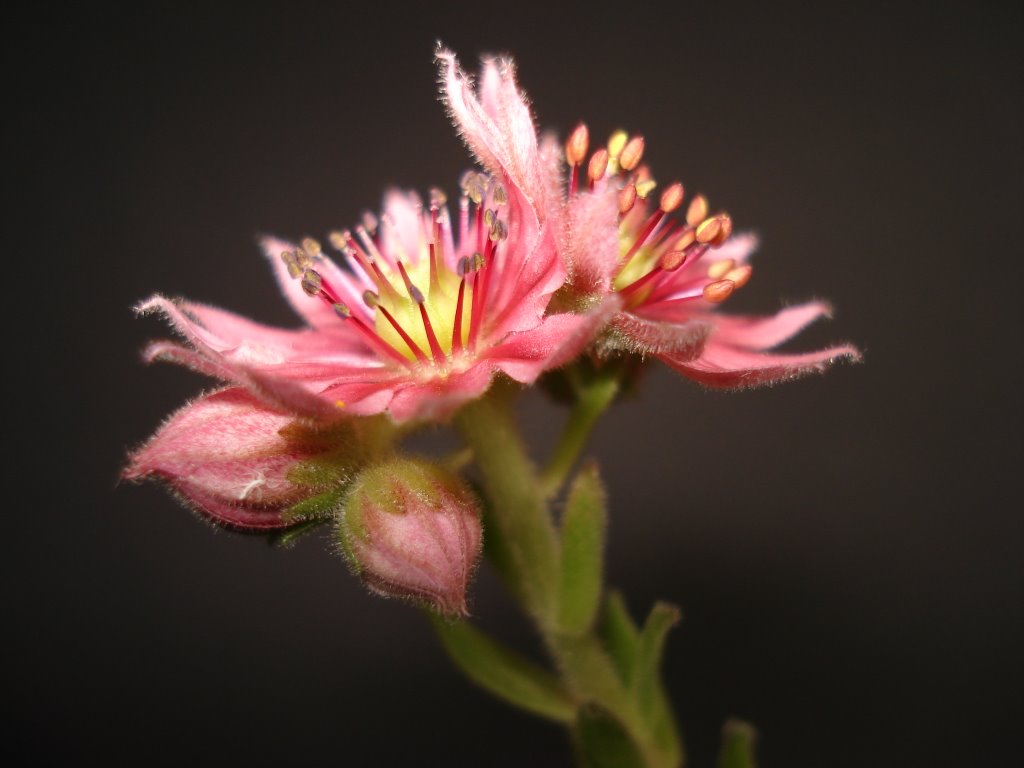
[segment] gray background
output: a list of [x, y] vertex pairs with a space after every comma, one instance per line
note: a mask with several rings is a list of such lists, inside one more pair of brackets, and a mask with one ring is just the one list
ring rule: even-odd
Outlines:
[[[277, 551], [259, 539], [209, 531], [155, 487], [115, 487], [125, 453], [205, 382], [183, 370], [140, 366], [136, 351], [163, 327], [131, 318], [130, 305], [156, 290], [219, 304], [272, 323], [293, 324], [253, 242], [257, 232], [321, 236], [375, 207], [387, 185], [454, 188], [468, 159], [436, 100], [432, 45], [440, 37], [471, 66], [482, 51], [511, 51], [541, 124], [565, 133], [582, 117], [599, 137], [620, 126], [644, 133], [658, 180], [680, 179], [762, 236], [753, 280], [726, 309], [769, 312], [784, 302], [826, 296], [839, 308], [836, 320], [804, 335], [803, 348], [850, 339], [866, 349], [866, 362], [792, 385], [741, 395], [710, 394], [654, 365], [639, 397], [622, 404], [602, 423], [590, 451], [603, 463], [613, 507], [608, 573], [638, 615], [659, 597], [682, 604], [687, 618], [670, 640], [666, 675], [695, 765], [710, 765], [722, 719], [737, 714], [760, 726], [764, 766], [984, 765], [1018, 752], [1021, 694], [1020, 336], [1021, 86], [1018, 65], [1023, 11], [998, 3], [861, 6], [622, 3], [617, 11], [506, 3], [399, 7], [369, 2], [359, 10], [295, 4], [238, 8], [183, 4], [24, 13], [5, 30], [7, 237], [9, 384], [7, 503], [2, 751], [29, 761], [216, 764], [563, 765], [569, 757], [561, 732], [486, 698], [451, 671], [417, 612], [364, 594], [325, 539]], [[484, 625], [528, 649], [533, 641], [486, 568], [473, 589], [473, 607]], [[540, 448], [563, 412], [531, 395], [523, 417]]]

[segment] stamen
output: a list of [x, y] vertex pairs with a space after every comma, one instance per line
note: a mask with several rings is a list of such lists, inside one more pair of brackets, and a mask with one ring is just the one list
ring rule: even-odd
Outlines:
[[591, 157], [588, 167], [587, 173], [590, 186], [592, 189], [594, 184], [603, 177], [607, 170], [609, 161], [609, 152], [603, 148], [596, 151]]
[[635, 186], [637, 191], [637, 195], [642, 199], [646, 199], [651, 192], [656, 188], [657, 184], [653, 179], [644, 179], [636, 181]]
[[662, 193], [660, 201], [660, 209], [666, 213], [670, 213], [680, 206], [684, 195], [684, 189], [682, 183], [676, 182], [671, 185]]
[[623, 170], [632, 171], [639, 163], [644, 151], [644, 140], [642, 136], [636, 136], [629, 140], [629, 141], [621, 151], [618, 158], [619, 165]]
[[637, 191], [636, 186], [632, 184], [628, 184], [619, 192], [618, 199], [618, 207], [620, 215], [624, 215], [632, 209], [637, 199]]
[[713, 280], [720, 280], [735, 267], [735, 261], [731, 259], [726, 259], [712, 263], [708, 268], [707, 275]]
[[444, 353], [439, 344], [431, 323], [425, 304], [425, 299], [421, 291], [411, 282], [403, 262], [399, 261], [398, 267], [410, 297], [418, 306], [421, 317], [434, 360], [439, 363], [444, 357]]
[[293, 279], [297, 279], [302, 276], [303, 268], [299, 266], [297, 259], [294, 253], [290, 251], [283, 251], [280, 255], [280, 257], [286, 266], [289, 276]]
[[429, 360], [423, 351], [402, 327], [388, 310], [382, 305], [378, 303], [377, 312], [381, 313], [399, 335], [420, 362], [425, 363]]
[[629, 137], [626, 131], [620, 129], [614, 132], [609, 138], [607, 145], [607, 150], [610, 157], [618, 159], [627, 143]]
[[720, 231], [718, 235], [712, 243], [715, 247], [722, 245], [728, 238], [731, 234], [733, 229], [733, 224], [731, 218], [728, 214], [723, 213], [719, 215], [720, 227]]
[[732, 280], [725, 279], [706, 285], [703, 290], [703, 297], [708, 301], [714, 303], [720, 303], [727, 299], [735, 289], [736, 285]]
[[300, 283], [302, 288], [310, 297], [318, 297], [322, 289], [322, 277], [317, 271], [310, 269], [306, 269], [302, 274]]
[[507, 204], [508, 200], [508, 194], [506, 188], [500, 183], [495, 185], [492, 194], [492, 202], [497, 206], [503, 206]]
[[566, 160], [570, 168], [569, 197], [574, 197], [577, 191], [577, 172], [587, 154], [589, 146], [589, 132], [586, 125], [581, 122], [572, 132], [566, 142], [565, 148]]
[[410, 361], [390, 344], [379, 336], [375, 331], [359, 318], [352, 314], [348, 306], [340, 302], [336, 302], [332, 304], [336, 313], [343, 319], [353, 324], [364, 337], [372, 348], [405, 366], [410, 367]]
[[725, 275], [725, 279], [734, 282], [736, 290], [742, 287], [750, 280], [753, 268], [749, 265], [742, 265], [731, 270]]
[[393, 302], [402, 299], [374, 259], [371, 259], [358, 245], [352, 237], [350, 232], [346, 231], [342, 235], [345, 239], [348, 246], [348, 255], [355, 259], [365, 273], [374, 283], [380, 292]]
[[686, 219], [688, 226], [695, 227], [707, 217], [708, 209], [708, 200], [702, 195], [698, 195], [692, 199], [687, 211]]
[[721, 223], [717, 217], [713, 217], [704, 220], [696, 229], [696, 238], [699, 243], [711, 243], [717, 238], [721, 231]]
[[311, 259], [315, 259], [320, 255], [322, 251], [320, 243], [312, 237], [307, 237], [302, 240], [301, 246], [303, 250]]
[[465, 275], [465, 268], [469, 262], [464, 256], [459, 263], [460, 274], [462, 278], [460, 282], [453, 325], [451, 349], [453, 354], [461, 351], [463, 347], [462, 340], [462, 324], [465, 289], [466, 284]]

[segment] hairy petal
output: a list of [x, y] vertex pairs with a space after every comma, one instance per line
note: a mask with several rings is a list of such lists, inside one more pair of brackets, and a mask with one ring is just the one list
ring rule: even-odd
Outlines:
[[843, 359], [860, 360], [860, 352], [852, 345], [842, 345], [814, 352], [793, 354], [756, 352], [718, 343], [711, 339], [705, 344], [703, 352], [696, 359], [680, 359], [670, 355], [658, 355], [664, 362], [685, 376], [711, 387], [734, 389], [751, 388], [795, 379], [808, 374], [824, 372], [829, 365]]
[[783, 309], [773, 316], [764, 317], [719, 315], [715, 315], [715, 338], [717, 342], [751, 350], [763, 351], [778, 346], [791, 338], [817, 319], [831, 317], [832, 310], [829, 304], [819, 300]]

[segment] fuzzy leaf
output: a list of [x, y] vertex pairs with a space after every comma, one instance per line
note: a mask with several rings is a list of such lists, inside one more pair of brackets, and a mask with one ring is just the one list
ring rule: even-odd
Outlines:
[[599, 631], [623, 684], [629, 685], [633, 675], [633, 671], [639, 639], [639, 630], [629, 614], [622, 596], [617, 590], [609, 593], [606, 600]]
[[458, 668], [471, 680], [499, 698], [532, 713], [561, 722], [571, 722], [575, 716], [576, 706], [569, 694], [563, 689], [556, 677], [524, 657], [500, 644], [465, 621], [449, 622], [430, 614], [432, 624], [445, 649]]
[[722, 736], [722, 743], [716, 768], [756, 768], [754, 749], [756, 740], [756, 731], [751, 725], [739, 720], [728, 720], [723, 727]]
[[602, 585], [602, 560], [607, 517], [604, 491], [596, 465], [590, 464], [581, 470], [572, 486], [561, 525], [562, 569], [560, 589], [559, 624], [562, 631], [574, 635], [582, 634], [591, 627], [598, 609]]
[[584, 765], [588, 768], [645, 768], [647, 764], [642, 751], [621, 722], [605, 709], [593, 704], [588, 704], [580, 709], [574, 731], [574, 739]]
[[654, 724], [667, 717], [669, 713], [661, 711], [668, 705], [660, 683], [660, 667], [667, 633], [681, 618], [680, 610], [675, 606], [666, 603], [658, 602], [652, 609], [640, 634], [636, 651], [634, 671], [631, 686], [642, 716], [646, 722]]

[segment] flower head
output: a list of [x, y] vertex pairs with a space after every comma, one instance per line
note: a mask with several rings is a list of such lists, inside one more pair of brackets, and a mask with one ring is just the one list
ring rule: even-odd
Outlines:
[[605, 310], [546, 315], [550, 296], [564, 283], [566, 271], [555, 244], [562, 225], [550, 181], [559, 153], [540, 147], [529, 109], [518, 90], [510, 62], [485, 60], [478, 92], [459, 68], [453, 55], [440, 52], [442, 93], [458, 130], [486, 170], [464, 174], [454, 215], [444, 194], [434, 189], [426, 205], [414, 194], [390, 192], [380, 218], [368, 214], [358, 227], [331, 234], [330, 243], [342, 258], [339, 265], [310, 237], [295, 245], [267, 237], [262, 245], [274, 264], [283, 293], [309, 327], [299, 331], [273, 329], [209, 306], [156, 296], [139, 306], [142, 312], [159, 311], [168, 318], [187, 343], [158, 342], [150, 346], [146, 357], [178, 362], [243, 387], [271, 406], [318, 418], [388, 412], [395, 421], [443, 417], [486, 390], [497, 370], [521, 382], [531, 382], [543, 371], [567, 362], [588, 343]]
[[466, 615], [466, 590], [482, 549], [482, 529], [475, 499], [456, 477], [423, 460], [393, 459], [363, 471], [356, 479], [347, 498], [338, 531], [344, 551], [353, 568], [373, 591], [383, 595], [424, 601], [439, 612], [450, 615]]
[[709, 386], [735, 388], [767, 384], [824, 369], [829, 363], [842, 358], [859, 358], [859, 351], [846, 344], [806, 354], [768, 353], [819, 317], [830, 314], [829, 305], [819, 301], [787, 308], [772, 317], [743, 317], [722, 315], [715, 309], [750, 280], [752, 268], [747, 261], [757, 242], [752, 235], [732, 236], [733, 224], [727, 212], [712, 213], [704, 195], [693, 196], [686, 205], [683, 185], [676, 182], [659, 191], [648, 167], [642, 163], [644, 138], [617, 132], [587, 159], [589, 136], [585, 124], [578, 125], [565, 144], [565, 158], [571, 170], [568, 184], [567, 252], [574, 273], [568, 295], [613, 294], [620, 298], [622, 308], [611, 320], [597, 345], [605, 353], [621, 351], [655, 355], [680, 373]]

